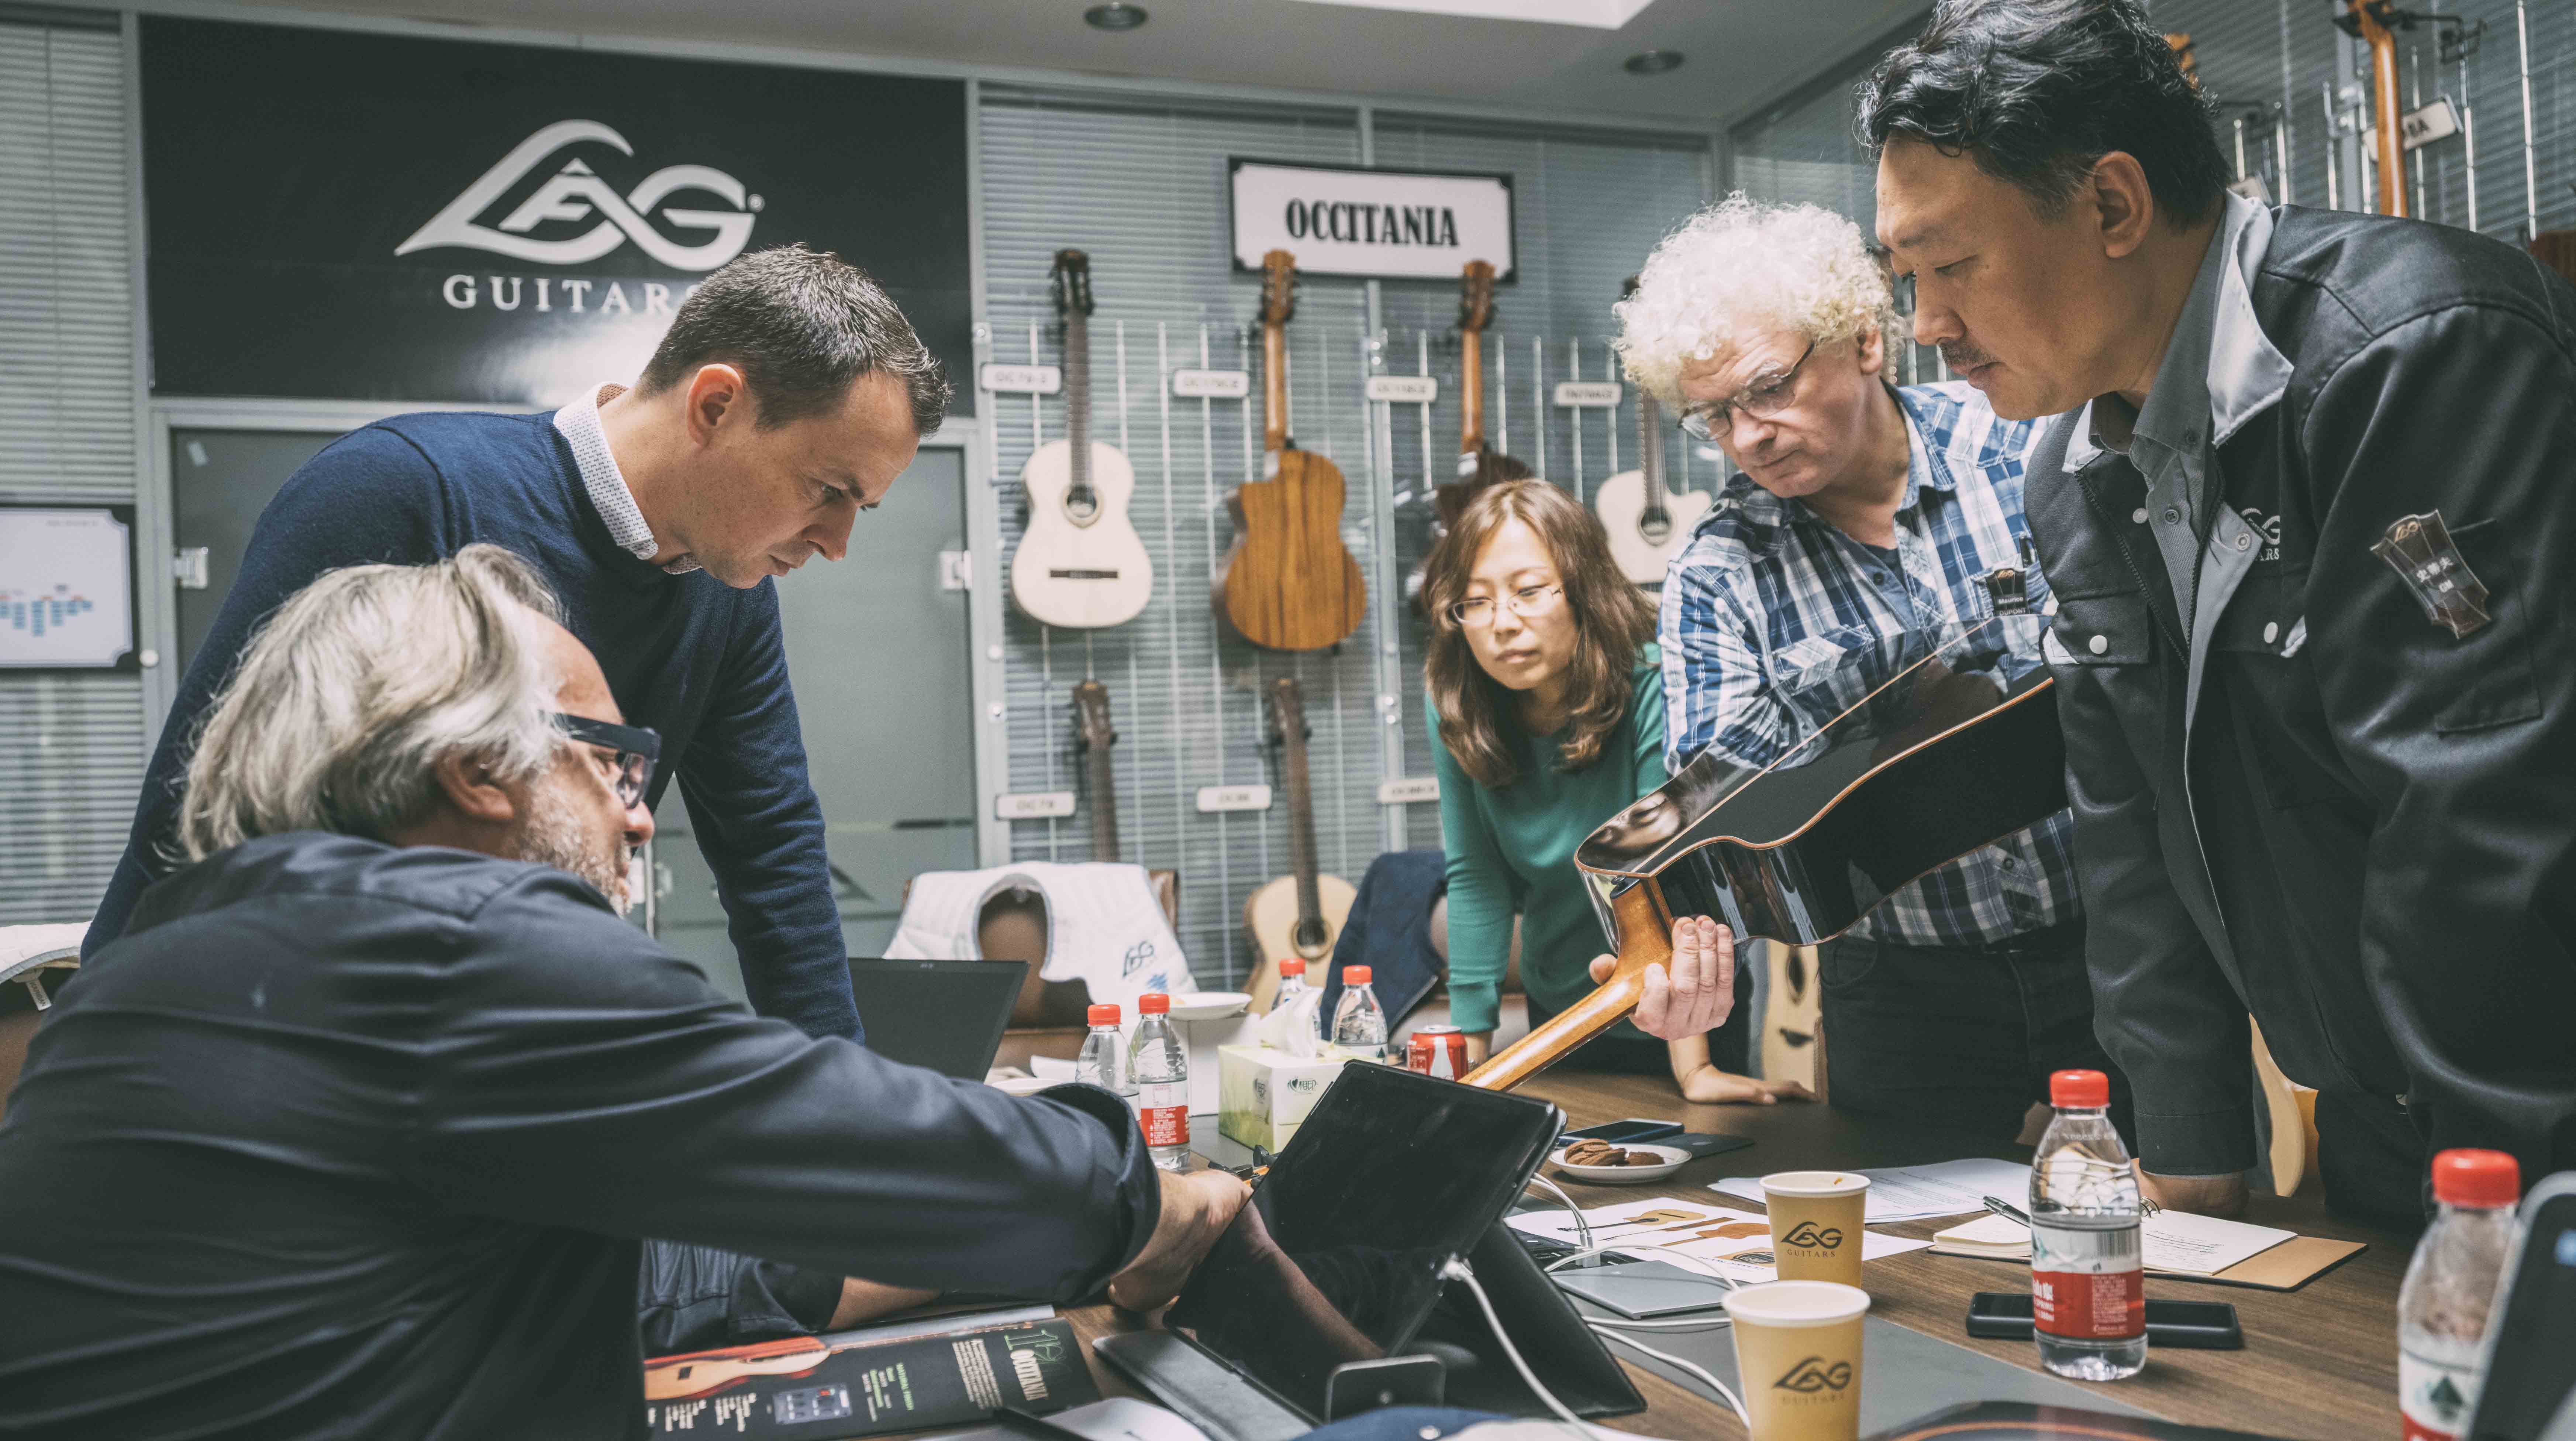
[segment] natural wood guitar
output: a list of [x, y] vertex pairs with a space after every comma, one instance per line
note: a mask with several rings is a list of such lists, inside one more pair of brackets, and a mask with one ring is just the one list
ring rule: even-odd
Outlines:
[[1284, 677], [1270, 683], [1270, 709], [1274, 743], [1280, 747], [1279, 772], [1288, 803], [1293, 873], [1267, 882], [1247, 899], [1243, 918], [1255, 959], [1250, 986], [1253, 1011], [1267, 1013], [1279, 985], [1279, 961], [1292, 955], [1306, 960], [1320, 987], [1323, 978], [1311, 968], [1328, 964], [1356, 895], [1350, 883], [1319, 871], [1307, 747], [1308, 733], [1298, 681]]
[[1058, 627], [1097, 628], [1120, 624], [1140, 614], [1151, 596], [1153, 573], [1151, 561], [1127, 514], [1135, 482], [1129, 460], [1115, 447], [1092, 439], [1088, 320], [1094, 308], [1086, 254], [1074, 249], [1057, 253], [1053, 278], [1055, 303], [1063, 324], [1067, 438], [1042, 445], [1025, 464], [1020, 477], [1029, 503], [1028, 527], [1011, 561], [1011, 589], [1016, 604], [1033, 619]]
[[1462, 426], [1456, 480], [1437, 485], [1433, 490], [1437, 532], [1446, 534], [1482, 491], [1506, 481], [1530, 478], [1535, 472], [1523, 461], [1493, 449], [1485, 437], [1482, 341], [1493, 315], [1494, 268], [1488, 261], [1469, 261], [1462, 272], [1460, 305]]
[[1228, 501], [1237, 536], [1212, 585], [1217, 618], [1227, 631], [1257, 646], [1282, 651], [1315, 651], [1336, 645], [1357, 630], [1366, 612], [1366, 591], [1360, 568], [1343, 543], [1340, 527], [1346, 492], [1343, 476], [1328, 459], [1296, 447], [1289, 436], [1285, 328], [1294, 313], [1296, 281], [1292, 255], [1283, 249], [1265, 255], [1263, 298], [1265, 478], [1242, 483]]
[[[1607, 983], [1465, 1077], [1469, 1084], [1510, 1090], [1629, 1013], [1642, 998], [1645, 968], [1670, 961], [1670, 927], [1675, 916], [1711, 915], [1735, 935], [1809, 946], [1842, 934], [1887, 895], [1944, 864], [2040, 822], [2066, 806], [2063, 746], [2049, 674], [2006, 640], [2012, 628], [2038, 625], [2036, 616], [2008, 614], [1986, 619], [1923, 655], [1768, 766], [1740, 766], [1705, 751], [1659, 788], [1597, 828], [1574, 857], [1614, 944], [1617, 964]], [[1855, 886], [1855, 873], [1866, 878], [1875, 896]]]
[[[1608, 477], [1595, 491], [1592, 503], [1607, 532], [1613, 556], [1626, 576], [1641, 586], [1660, 587], [1670, 559], [1682, 549], [1714, 500], [1708, 493], [1669, 490], [1665, 477], [1664, 448], [1667, 433], [1656, 397], [1640, 389], [1638, 396], [1638, 468]], [[1630, 276], [1622, 297], [1633, 295], [1639, 282]]]

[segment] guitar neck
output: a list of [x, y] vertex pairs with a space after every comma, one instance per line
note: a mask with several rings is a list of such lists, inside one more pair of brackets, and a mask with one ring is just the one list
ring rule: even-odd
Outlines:
[[1460, 450], [1462, 455], [1478, 454], [1484, 447], [1483, 420], [1482, 331], [1470, 329], [1462, 332], [1462, 427]]
[[1275, 683], [1276, 710], [1282, 738], [1282, 779], [1289, 798], [1291, 850], [1301, 932], [1311, 923], [1320, 923], [1322, 912], [1312, 794], [1301, 697], [1294, 680], [1283, 679]]
[[1075, 308], [1065, 314], [1065, 339], [1064, 376], [1071, 471], [1071, 489], [1077, 493], [1087, 493], [1090, 485], [1091, 388], [1089, 378], [1090, 352], [1087, 315]]
[[1277, 452], [1286, 449], [1289, 429], [1285, 370], [1286, 362], [1285, 327], [1279, 323], [1265, 323], [1263, 338], [1264, 370], [1264, 446], [1266, 451]]
[[1639, 393], [1639, 468], [1642, 476], [1646, 510], [1652, 511], [1664, 508], [1666, 493], [1664, 474], [1664, 428], [1657, 399], [1641, 389]]
[[1117, 821], [1113, 762], [1107, 745], [1089, 745], [1086, 761], [1090, 785], [1093, 846], [1091, 859], [1100, 862], [1118, 862], [1121, 858]]

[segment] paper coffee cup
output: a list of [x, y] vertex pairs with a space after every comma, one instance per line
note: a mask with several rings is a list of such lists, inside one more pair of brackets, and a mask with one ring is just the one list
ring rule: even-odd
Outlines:
[[1727, 1297], [1742, 1399], [1748, 1412], [1751, 1441], [1857, 1441], [1865, 1319], [1870, 1297], [1853, 1286], [1795, 1279], [1735, 1289]]
[[1791, 1171], [1762, 1177], [1778, 1277], [1782, 1280], [1822, 1281], [1857, 1287], [1862, 1283], [1863, 1225], [1868, 1178], [1853, 1173], [1829, 1171]]

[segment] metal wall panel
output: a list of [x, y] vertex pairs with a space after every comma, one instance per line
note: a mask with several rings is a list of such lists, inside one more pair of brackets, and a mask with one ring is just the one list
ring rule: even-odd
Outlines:
[[[1070, 707], [1070, 687], [1090, 676], [1106, 682], [1120, 739], [1114, 758], [1123, 859], [1182, 873], [1182, 942], [1203, 984], [1239, 984], [1250, 960], [1240, 923], [1246, 895], [1290, 868], [1284, 793], [1269, 812], [1199, 814], [1200, 787], [1276, 782], [1262, 688], [1281, 674], [1299, 678], [1309, 714], [1320, 868], [1356, 882], [1383, 846], [1381, 731], [1404, 732], [1404, 775], [1432, 773], [1420, 722], [1419, 623], [1375, 581], [1382, 497], [1392, 495], [1398, 574], [1418, 562], [1427, 532], [1425, 445], [1445, 472], [1457, 436], [1455, 289], [1436, 284], [1383, 286], [1384, 331], [1370, 333], [1366, 285], [1342, 279], [1306, 280], [1289, 334], [1292, 432], [1300, 445], [1332, 459], [1348, 481], [1343, 540], [1372, 580], [1368, 620], [1335, 652], [1289, 656], [1217, 639], [1208, 599], [1210, 577], [1233, 541], [1225, 499], [1260, 466], [1259, 386], [1248, 401], [1173, 398], [1169, 374], [1190, 367], [1259, 371], [1259, 278], [1228, 271], [1227, 157], [1355, 164], [1364, 150], [1356, 111], [1227, 105], [984, 84], [979, 119], [990, 327], [984, 358], [1008, 363], [1060, 359], [1047, 278], [1053, 252], [1071, 246], [1092, 257], [1094, 438], [1119, 446], [1138, 475], [1131, 517], [1156, 564], [1155, 594], [1145, 613], [1123, 627], [1055, 630], [1006, 610], [1005, 663], [1010, 791], [1084, 790]], [[1377, 116], [1377, 164], [1513, 174], [1523, 278], [1501, 295], [1506, 333], [1491, 336], [1489, 422], [1509, 419], [1514, 449], [1536, 449], [1553, 380], [1616, 378], [1603, 338], [1618, 284], [1666, 226], [1704, 198], [1707, 144], [1701, 137], [1573, 135]], [[1064, 432], [1061, 397], [996, 396], [991, 401], [1005, 558], [1025, 527], [1016, 475], [1035, 446]], [[1012, 855], [1024, 859], [1089, 859], [1089, 823], [1083, 814], [1012, 825]], [[1549, 417], [1549, 474], [1606, 476], [1606, 420], [1584, 417], [1584, 465], [1574, 469], [1575, 420]], [[1437, 406], [1366, 403], [1361, 388], [1370, 371], [1443, 373], [1449, 381]], [[1436, 806], [1406, 806], [1402, 833], [1412, 846], [1440, 844]], [[1387, 646], [1401, 659], [1402, 694], [1381, 691], [1377, 660]]]
[[[130, 148], [123, 41], [115, 30], [0, 21], [0, 194], [10, 198], [0, 206], [0, 500], [133, 503], [136, 496]], [[127, 674], [0, 675], [0, 923], [77, 920], [91, 913], [123, 846], [141, 777], [144, 746], [141, 681]]]

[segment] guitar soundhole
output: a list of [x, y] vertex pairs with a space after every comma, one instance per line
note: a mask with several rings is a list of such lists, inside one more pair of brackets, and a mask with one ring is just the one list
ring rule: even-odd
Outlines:
[[1291, 930], [1291, 943], [1301, 956], [1311, 960], [1325, 954], [1328, 935], [1327, 928], [1321, 919], [1300, 919]]
[[1648, 542], [1659, 545], [1669, 538], [1673, 529], [1670, 514], [1661, 508], [1645, 510], [1639, 518], [1639, 532]]
[[1087, 524], [1098, 516], [1100, 509], [1098, 493], [1090, 487], [1080, 487], [1067, 491], [1063, 504], [1067, 517], [1077, 524]]

